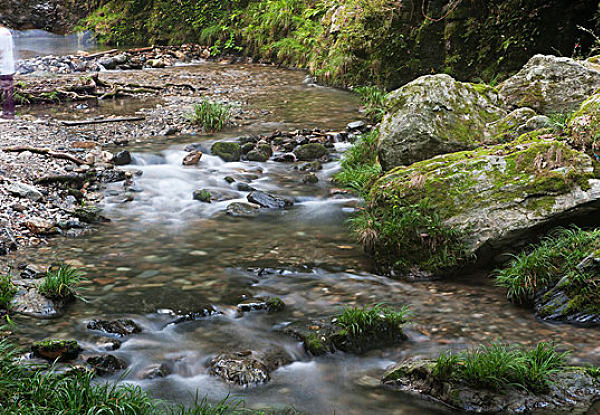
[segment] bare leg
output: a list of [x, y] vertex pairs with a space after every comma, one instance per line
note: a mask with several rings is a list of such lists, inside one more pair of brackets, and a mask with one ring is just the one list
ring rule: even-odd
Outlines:
[[3, 93], [3, 98], [4, 103], [3, 108], [3, 118], [13, 118], [15, 113], [14, 94], [14, 82], [12, 74], [7, 76], [0, 76], [0, 83], [2, 87]]

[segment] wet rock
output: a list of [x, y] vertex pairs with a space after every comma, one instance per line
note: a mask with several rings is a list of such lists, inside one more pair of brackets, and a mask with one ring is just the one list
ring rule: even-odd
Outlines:
[[211, 150], [212, 154], [219, 157], [224, 161], [229, 162], [233, 162], [240, 161], [241, 153], [241, 148], [240, 144], [233, 142], [217, 142], [212, 145]]
[[285, 304], [281, 298], [277, 297], [271, 297], [267, 299], [266, 304], [267, 311], [272, 312], [279, 312], [284, 310], [285, 308]]
[[189, 144], [184, 147], [184, 151], [189, 152], [195, 152], [210, 153], [208, 147], [206, 147], [205, 143], [193, 143]]
[[296, 162], [297, 158], [295, 154], [293, 153], [283, 153], [285, 154], [280, 154], [274, 157], [273, 160], [277, 162]]
[[82, 350], [76, 340], [47, 340], [45, 341], [35, 342], [31, 348], [34, 356], [51, 361], [57, 360], [63, 362], [67, 362], [76, 358]]
[[168, 376], [172, 373], [172, 369], [165, 363], [154, 365], [144, 370], [140, 375], [140, 379], [150, 379], [163, 378]]
[[270, 156], [258, 150], [251, 150], [247, 155], [247, 157], [248, 161], [261, 162], [266, 162], [270, 157]]
[[275, 196], [269, 194], [261, 191], [252, 191], [247, 197], [248, 201], [256, 204], [264, 208], [273, 209], [284, 209], [293, 206], [293, 201], [289, 199]]
[[175, 127], [167, 127], [159, 133], [159, 135], [164, 136], [171, 136], [176, 134], [180, 132], [179, 128]]
[[530, 59], [526, 65], [516, 74], [500, 84], [499, 91], [505, 102], [510, 108], [525, 107], [530, 107], [540, 114], [567, 113], [574, 110], [600, 87], [600, 72], [584, 62], [562, 57], [536, 55]]
[[192, 152], [185, 156], [182, 162], [183, 165], [186, 166], [197, 165], [199, 162], [203, 154], [202, 152], [194, 151], [196, 152]]
[[209, 304], [199, 306], [198, 311], [192, 312], [177, 316], [176, 318], [168, 323], [168, 325], [174, 324], [178, 324], [189, 321], [193, 321], [200, 320], [205, 318], [223, 314], [219, 311]]
[[57, 233], [57, 229], [54, 223], [50, 221], [37, 217], [33, 217], [25, 222], [25, 225], [32, 233], [42, 235], [51, 235]]
[[20, 277], [24, 279], [38, 279], [43, 277], [46, 275], [46, 271], [41, 267], [31, 264], [21, 264], [23, 265], [18, 267], [20, 273]]
[[362, 121], [356, 121], [348, 124], [346, 128], [348, 132], [349, 131], [361, 131], [365, 129], [366, 127], [365, 123]]
[[14, 181], [8, 185], [7, 190], [12, 194], [20, 197], [27, 198], [35, 202], [39, 201], [43, 198], [43, 194], [35, 187], [22, 182]]
[[10, 308], [12, 312], [39, 318], [49, 319], [61, 316], [66, 305], [69, 299], [61, 300], [51, 299], [46, 297], [39, 293], [38, 287], [44, 281], [41, 279], [13, 279], [12, 283], [16, 286], [17, 292], [11, 301]]
[[237, 185], [237, 190], [247, 192], [251, 192], [255, 190], [255, 189], [248, 184], [243, 182], [239, 182]]
[[259, 212], [259, 208], [258, 206], [245, 203], [237, 202], [229, 204], [226, 210], [226, 214], [233, 217], [243, 217], [250, 218], [258, 216]]
[[308, 173], [302, 178], [303, 183], [307, 183], [312, 184], [318, 183], [319, 180], [317, 175], [314, 173]]
[[317, 143], [311, 143], [309, 144], [305, 144], [294, 150], [294, 153], [297, 159], [301, 161], [311, 161], [319, 159], [324, 157], [328, 154], [328, 150], [324, 145]]
[[600, 396], [600, 385], [597, 379], [593, 378], [583, 370], [568, 370], [562, 373], [557, 373], [550, 375], [553, 384], [546, 393], [535, 394], [517, 387], [507, 387], [501, 390], [491, 390], [478, 388], [470, 385], [455, 381], [438, 381], [432, 373], [433, 361], [407, 361], [399, 364], [387, 371], [382, 380], [383, 384], [387, 387], [404, 393], [410, 396], [429, 400], [471, 413], [508, 414], [506, 415], [539, 413], [556, 414], [584, 414]]
[[95, 206], [86, 206], [84, 207], [78, 207], [74, 209], [71, 213], [75, 216], [81, 220], [85, 222], [90, 223], [104, 222], [109, 220], [100, 215], [101, 209]]
[[462, 151], [478, 147], [489, 137], [494, 137], [495, 131], [490, 131], [490, 125], [506, 115], [506, 111], [499, 106], [500, 102], [497, 91], [490, 87], [460, 82], [447, 75], [427, 75], [419, 78], [390, 93], [386, 99], [387, 112], [381, 124], [378, 147], [378, 155], [383, 169], [387, 171], [397, 166], [406, 165], [433, 157], [437, 155]]
[[314, 161], [307, 163], [303, 164], [300, 168], [301, 171], [305, 171], [309, 172], [314, 173], [323, 169], [322, 163], [318, 161]]
[[196, 200], [207, 203], [211, 203], [211, 194], [209, 191], [202, 189], [204, 190], [197, 190], [193, 192], [193, 199]]
[[121, 151], [114, 156], [113, 163], [118, 166], [131, 164], [132, 160], [132, 157], [130, 152], [125, 150]]
[[96, 173], [96, 176], [98, 180], [104, 183], [109, 183], [118, 182], [126, 180], [127, 176], [125, 171], [119, 170], [111, 169]]
[[225, 353], [218, 355], [211, 360], [209, 364], [209, 373], [213, 375], [221, 378], [228, 383], [235, 384], [246, 387], [262, 383], [268, 383], [271, 378], [269, 369], [263, 362], [252, 357], [252, 351], [242, 352]]
[[115, 373], [123, 370], [127, 368], [127, 363], [122, 359], [118, 358], [113, 355], [107, 354], [100, 354], [102, 355], [92, 356], [87, 358], [86, 362], [93, 367], [94, 371], [100, 375], [105, 375]]
[[236, 182], [236, 181], [233, 177], [229, 176], [225, 176], [227, 177], [224, 177], [224, 179], [227, 183], [231, 184]]
[[141, 333], [142, 330], [137, 323], [130, 319], [119, 319], [111, 321], [103, 320], [93, 320], [87, 323], [87, 328], [90, 330], [99, 331], [105, 334], [109, 334], [116, 335], [121, 337], [133, 334]]
[[250, 142], [246, 143], [241, 146], [241, 153], [245, 155], [254, 150], [255, 150], [255, 144]]

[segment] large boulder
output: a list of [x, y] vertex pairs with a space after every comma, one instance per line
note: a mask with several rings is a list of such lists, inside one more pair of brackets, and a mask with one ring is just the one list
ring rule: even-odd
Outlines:
[[[540, 135], [537, 131], [525, 135], [511, 143], [440, 156], [405, 167], [398, 167], [382, 177], [373, 185], [369, 197], [370, 202], [358, 227], [366, 250], [374, 255], [381, 268], [388, 272], [394, 270], [405, 275], [411, 273], [410, 266], [440, 275], [450, 271], [439, 264], [459, 265], [456, 255], [466, 260], [476, 254], [481, 258], [487, 258], [499, 250], [531, 237], [536, 229], [589, 213], [600, 207], [600, 180], [596, 180], [592, 159], [584, 153], [574, 150], [565, 143], [554, 139], [549, 135]], [[449, 240], [461, 245], [453, 251]]]
[[577, 61], [569, 58], [540, 55], [536, 55], [530, 59], [526, 65], [515, 75], [502, 83], [498, 89], [507, 106], [514, 108], [521, 107], [529, 107], [543, 114], [566, 113], [574, 110], [588, 97], [594, 93], [600, 86], [600, 71], [593, 65], [584, 61]]
[[497, 121], [506, 115], [506, 111], [500, 108], [498, 93], [493, 87], [460, 82], [447, 75], [429, 75], [421, 77], [389, 94], [386, 103], [386, 114], [381, 125], [378, 150], [379, 159], [384, 170], [389, 170], [397, 166], [406, 165], [441, 154], [466, 150], [476, 148], [489, 137], [495, 135], [495, 129], [490, 129], [489, 124]]
[[600, 161], [600, 143], [598, 143], [596, 138], [600, 133], [600, 93], [593, 95], [583, 102], [577, 111], [572, 114], [567, 121], [567, 131], [570, 143], [574, 147], [584, 152]]

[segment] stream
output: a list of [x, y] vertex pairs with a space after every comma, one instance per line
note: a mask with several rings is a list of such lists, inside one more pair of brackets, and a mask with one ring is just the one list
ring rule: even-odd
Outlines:
[[[107, 378], [140, 385], [155, 397], [190, 404], [197, 394], [214, 402], [229, 396], [243, 399], [249, 407], [291, 406], [310, 415], [357, 414], [429, 415], [445, 413], [429, 404], [382, 388], [378, 381], [391, 363], [409, 357], [430, 357], [450, 348], [459, 349], [484, 342], [533, 343], [550, 340], [574, 351], [570, 360], [600, 363], [599, 331], [538, 322], [530, 311], [508, 304], [503, 293], [484, 272], [436, 282], [408, 283], [371, 274], [371, 264], [351, 238], [344, 223], [359, 202], [350, 195], [335, 194], [330, 178], [340, 167], [338, 160], [325, 164], [317, 184], [304, 184], [293, 163], [226, 162], [205, 153], [198, 166], [182, 167], [185, 145], [201, 142], [207, 147], [216, 140], [228, 140], [243, 134], [317, 127], [336, 130], [359, 118], [357, 99], [349, 92], [307, 85], [302, 72], [261, 66], [282, 82], [253, 99], [251, 105], [271, 111], [249, 125], [227, 130], [217, 135], [158, 137], [130, 145], [134, 163], [124, 168], [140, 172], [133, 201], [123, 203], [118, 191], [124, 184], [116, 183], [107, 188], [103, 214], [112, 220], [93, 234], [76, 239], [53, 239], [48, 247], [19, 251], [17, 262], [46, 263], [55, 259], [69, 261], [86, 272], [86, 283], [82, 292], [88, 303], [77, 302], [58, 320], [37, 320], [21, 316], [16, 318], [21, 339], [36, 340], [52, 337], [77, 339], [87, 351], [101, 351], [102, 338], [86, 329], [86, 323], [92, 319], [132, 318], [142, 326], [143, 333], [131, 336], [113, 354], [129, 362], [127, 375]], [[295, 339], [279, 331], [295, 320], [329, 316], [349, 305], [361, 306], [384, 302], [394, 307], [410, 304], [413, 324], [408, 327], [409, 340], [401, 345], [356, 356], [340, 352], [316, 358], [309, 357]], [[207, 363], [218, 352], [267, 349], [273, 347], [285, 350], [295, 361], [273, 372], [271, 383], [248, 388], [231, 386], [208, 374]], [[261, 190], [295, 199], [295, 206], [288, 210], [263, 211], [257, 218], [234, 218], [224, 215], [228, 203], [245, 200], [248, 193], [225, 181], [227, 176]], [[250, 312], [240, 316], [235, 307], [242, 299], [278, 295], [287, 305], [281, 313]], [[174, 314], [192, 312], [208, 302], [224, 314], [168, 326]], [[207, 204], [192, 199], [193, 190], [208, 189], [228, 195], [231, 200]], [[141, 379], [147, 369], [165, 363], [173, 373], [163, 378]], [[119, 113], [135, 112], [140, 102], [126, 101], [120, 103]], [[113, 103], [97, 111], [117, 111]], [[337, 144], [340, 153], [348, 146]]]

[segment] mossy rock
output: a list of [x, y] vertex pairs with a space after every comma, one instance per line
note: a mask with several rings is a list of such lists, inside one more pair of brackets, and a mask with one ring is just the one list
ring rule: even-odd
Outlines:
[[[516, 241], [533, 237], [535, 229], [588, 212], [600, 203], [600, 181], [596, 179], [592, 159], [584, 153], [577, 151], [543, 131], [524, 134], [514, 142], [473, 150], [444, 155], [390, 171], [373, 185], [368, 197], [369, 203], [363, 217], [362, 225], [357, 228], [367, 251], [373, 254], [380, 267], [406, 274], [411, 265], [441, 276], [453, 269], [431, 268], [431, 263], [442, 264], [447, 261], [448, 245], [443, 241], [437, 241], [430, 238], [432, 230], [418, 231], [408, 242], [413, 245], [398, 248], [398, 238], [404, 238], [409, 230], [397, 225], [403, 221], [396, 213], [426, 202], [430, 209], [424, 214], [432, 216], [442, 226], [456, 231], [461, 245], [453, 254], [460, 255], [465, 261], [477, 254], [482, 261], [502, 248], [512, 246]], [[453, 264], [461, 264], [458, 259]], [[404, 265], [398, 269], [399, 262]]]
[[270, 157], [269, 155], [258, 150], [251, 150], [247, 155], [247, 157], [248, 161], [261, 162], [266, 162]]
[[201, 190], [197, 190], [193, 192], [193, 199], [196, 200], [206, 203], [211, 203], [212, 197], [210, 191], [203, 189]]
[[585, 62], [563, 57], [536, 55], [530, 59], [524, 67], [516, 74], [502, 83], [498, 89], [507, 106], [512, 108], [529, 107], [541, 114], [567, 113], [574, 110], [600, 87], [600, 71]]
[[324, 157], [328, 154], [328, 150], [324, 145], [317, 143], [309, 143], [301, 146], [294, 150], [294, 155], [295, 153], [297, 159], [301, 161], [312, 161], [320, 159]]
[[286, 305], [282, 299], [278, 297], [271, 297], [266, 300], [266, 307], [268, 312], [279, 312], [284, 310]]
[[498, 92], [492, 87], [460, 82], [447, 75], [429, 75], [421, 77], [389, 94], [386, 101], [386, 114], [380, 128], [378, 151], [379, 159], [384, 170], [389, 170], [396, 166], [405, 165], [430, 158], [437, 155], [476, 148], [496, 135], [495, 131], [489, 126], [506, 115], [506, 111], [499, 106]]
[[80, 347], [76, 340], [46, 340], [33, 343], [31, 350], [35, 356], [51, 361], [57, 360], [63, 362], [71, 361], [77, 357], [82, 349]]
[[233, 142], [217, 142], [212, 145], [211, 150], [212, 154], [219, 157], [223, 160], [227, 162], [234, 162], [239, 161], [242, 153], [242, 150], [240, 144]]
[[600, 94], [594, 94], [582, 103], [578, 110], [571, 115], [567, 121], [567, 133], [569, 142], [572, 146], [585, 152], [596, 160], [600, 160], [600, 143], [597, 142], [600, 135]]

